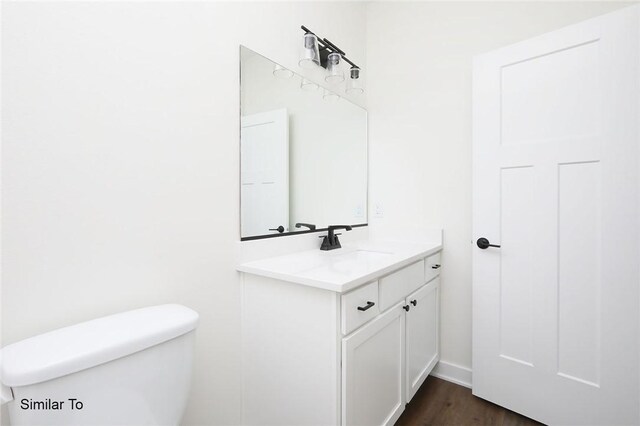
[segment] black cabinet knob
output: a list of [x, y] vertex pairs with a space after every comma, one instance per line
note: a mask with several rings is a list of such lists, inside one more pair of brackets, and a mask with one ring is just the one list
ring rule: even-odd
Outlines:
[[280, 226], [276, 227], [278, 228], [268, 229], [271, 231], [276, 231], [280, 233], [283, 233], [285, 229], [284, 228], [282, 225]]
[[409, 302], [414, 306], [418, 305], [417, 304], [417, 300], [413, 300]]
[[408, 305], [406, 305], [402, 307], [404, 310], [408, 312], [410, 310], [410, 306]]

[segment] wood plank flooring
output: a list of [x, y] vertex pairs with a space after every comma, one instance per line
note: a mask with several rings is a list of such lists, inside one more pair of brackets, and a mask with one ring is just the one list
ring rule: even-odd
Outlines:
[[438, 425], [443, 426], [447, 425], [456, 426], [478, 425], [507, 426], [536, 426], [542, 424], [533, 420], [472, 395], [471, 390], [462, 386], [430, 376], [425, 381], [396, 423], [396, 426]]

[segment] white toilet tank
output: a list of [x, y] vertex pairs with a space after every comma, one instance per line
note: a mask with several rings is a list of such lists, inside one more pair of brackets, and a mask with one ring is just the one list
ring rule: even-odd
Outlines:
[[5, 347], [0, 352], [0, 381], [5, 387], [3, 394], [14, 398], [7, 403], [11, 425], [178, 425], [184, 412], [190, 387], [193, 354], [194, 332], [199, 317], [196, 312], [181, 305], [169, 304], [130, 311], [97, 319], [36, 336]]

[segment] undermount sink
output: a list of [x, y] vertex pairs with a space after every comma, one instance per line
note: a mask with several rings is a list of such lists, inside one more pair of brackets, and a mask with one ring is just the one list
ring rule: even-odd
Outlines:
[[393, 253], [374, 250], [361, 249], [358, 249], [344, 253], [336, 253], [336, 260], [343, 261], [358, 261], [377, 260], [391, 255]]
[[383, 255], [389, 255], [393, 254], [392, 252], [384, 251], [369, 249], [357, 249], [356, 252], [362, 252], [378, 254]]
[[392, 255], [392, 253], [373, 250], [360, 249], [353, 250], [332, 254], [330, 262], [320, 268], [326, 268], [328, 267], [335, 271], [339, 271], [344, 273], [348, 273], [355, 270], [364, 269], [375, 263], [379, 262]]

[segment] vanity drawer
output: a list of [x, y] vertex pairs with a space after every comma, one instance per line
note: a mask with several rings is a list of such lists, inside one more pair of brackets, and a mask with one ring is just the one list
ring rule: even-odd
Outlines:
[[429, 281], [440, 274], [441, 264], [441, 251], [426, 258], [425, 265], [425, 281]]
[[342, 333], [345, 335], [349, 333], [376, 316], [380, 313], [378, 301], [378, 281], [374, 281], [356, 289], [346, 294], [341, 297], [342, 321]]
[[383, 311], [403, 299], [418, 288], [425, 283], [425, 260], [420, 260], [398, 271], [380, 279], [379, 286], [379, 290], [380, 310]]

